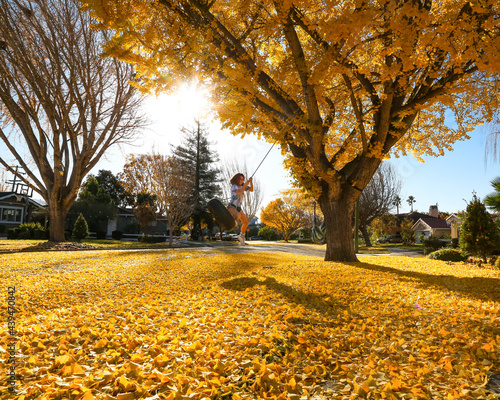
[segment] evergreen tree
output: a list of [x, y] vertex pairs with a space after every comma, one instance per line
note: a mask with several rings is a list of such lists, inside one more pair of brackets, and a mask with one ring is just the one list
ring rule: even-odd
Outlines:
[[83, 214], [80, 213], [74, 225], [72, 237], [78, 242], [82, 242], [80, 241], [85, 238], [89, 235], [89, 231], [87, 223], [83, 215]]
[[467, 210], [462, 216], [462, 221], [460, 233], [460, 247], [469, 253], [481, 257], [485, 263], [487, 260], [487, 255], [497, 248], [500, 237], [498, 229], [491, 216], [486, 210], [485, 206], [475, 194], [472, 200], [467, 206]]
[[77, 199], [68, 213], [68, 218], [70, 221], [75, 221], [76, 215], [83, 214], [92, 232], [106, 232], [108, 220], [113, 218], [116, 214], [116, 207], [111, 197], [107, 192], [105, 188], [98, 183], [97, 179], [93, 176], [89, 176], [87, 182], [80, 192]]
[[112, 201], [116, 206], [120, 206], [133, 205], [135, 200], [132, 195], [127, 196], [124, 186], [118, 177], [114, 175], [111, 171], [107, 170], [99, 170], [97, 175], [90, 175], [86, 182], [84, 184], [85, 187], [89, 181], [93, 176], [101, 188], [102, 187], [105, 193], [106, 193], [110, 196]]
[[195, 206], [192, 216], [194, 227], [192, 237], [195, 238], [201, 234], [201, 222], [203, 219], [211, 230], [213, 226], [213, 219], [206, 209], [206, 205], [209, 200], [215, 197], [220, 196], [221, 190], [220, 186], [221, 182], [220, 175], [221, 171], [217, 166], [219, 159], [218, 155], [215, 151], [211, 149], [211, 144], [208, 140], [208, 128], [197, 118], [191, 128], [182, 127], [181, 131], [184, 135], [184, 143], [173, 149], [174, 156], [186, 162], [192, 169], [192, 174], [194, 181], [193, 190], [191, 198]]

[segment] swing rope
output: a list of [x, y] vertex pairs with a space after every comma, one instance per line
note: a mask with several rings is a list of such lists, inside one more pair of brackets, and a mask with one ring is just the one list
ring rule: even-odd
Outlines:
[[[248, 179], [253, 178], [253, 177], [256, 173], [260, 167], [271, 151], [277, 142], [277, 139], [272, 145], [266, 154], [263, 158], [260, 163], [254, 171], [250, 178]], [[224, 198], [224, 200], [227, 200], [231, 198], [229, 196], [228, 198]]]
[[269, 154], [270, 152], [273, 148], [277, 141], [278, 140], [276, 140], [266, 154], [260, 163], [254, 171], [252, 175], [249, 179], [253, 177], [256, 173], [262, 164]]

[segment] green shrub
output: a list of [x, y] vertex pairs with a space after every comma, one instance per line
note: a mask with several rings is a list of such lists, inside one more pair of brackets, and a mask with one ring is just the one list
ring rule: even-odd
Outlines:
[[7, 230], [5, 225], [0, 225], [0, 234], [4, 234], [6, 231]]
[[83, 239], [87, 237], [89, 233], [88, 225], [82, 213], [80, 213], [74, 225], [72, 235], [74, 239], [75, 240], [79, 242]]
[[112, 231], [112, 238], [115, 240], [121, 240], [123, 236], [123, 232], [119, 230], [116, 230]]
[[427, 256], [428, 258], [437, 260], [458, 262], [466, 260], [467, 256], [460, 251], [455, 249], [445, 248], [438, 250], [431, 253]]
[[140, 224], [136, 221], [131, 221], [124, 229], [124, 233], [129, 234], [138, 234], [141, 232], [141, 228]]
[[19, 232], [17, 236], [17, 239], [26, 240], [31, 239], [33, 238], [31, 232], [28, 230], [19, 230]]
[[432, 235], [429, 236], [429, 237], [423, 240], [424, 249], [424, 253], [427, 254], [434, 252], [446, 246], [446, 243], [442, 241], [436, 237]]
[[278, 236], [275, 230], [272, 228], [268, 226], [263, 226], [259, 231], [259, 236], [261, 236], [263, 240], [274, 241], [278, 240]]
[[17, 239], [18, 235], [18, 228], [9, 228], [7, 232], [7, 239], [12, 240], [13, 240]]
[[106, 239], [107, 233], [108, 232], [100, 230], [96, 232], [96, 238], [100, 240]]
[[43, 229], [35, 229], [34, 232], [33, 238], [39, 240], [47, 239], [46, 238], [46, 231]]
[[139, 236], [137, 240], [145, 243], [157, 243], [166, 242], [166, 236]]
[[45, 239], [45, 230], [39, 222], [34, 223], [33, 221], [29, 223], [22, 223], [18, 228], [9, 229], [7, 236], [8, 239], [20, 239], [24, 240], [31, 239]]

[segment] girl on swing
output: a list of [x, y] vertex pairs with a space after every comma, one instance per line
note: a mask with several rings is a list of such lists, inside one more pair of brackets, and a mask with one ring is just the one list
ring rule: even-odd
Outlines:
[[231, 185], [231, 198], [230, 202], [228, 206], [228, 210], [231, 214], [235, 220], [240, 220], [242, 223], [241, 229], [241, 233], [238, 235], [238, 239], [242, 246], [245, 244], [245, 233], [248, 226], [249, 222], [245, 214], [242, 210], [241, 207], [243, 200], [244, 192], [249, 191], [253, 192], [253, 182], [251, 177], [246, 183], [245, 181], [245, 177], [242, 173], [238, 173], [232, 177], [230, 181]]

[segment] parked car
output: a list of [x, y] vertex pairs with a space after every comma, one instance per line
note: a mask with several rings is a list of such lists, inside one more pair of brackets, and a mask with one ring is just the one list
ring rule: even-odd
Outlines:
[[249, 240], [262, 240], [261, 236], [253, 236], [249, 238], [251, 239]]
[[402, 243], [403, 241], [403, 239], [401, 235], [399, 234], [389, 235], [388, 242], [391, 243]]
[[387, 238], [382, 237], [377, 239], [377, 243], [387, 243]]

